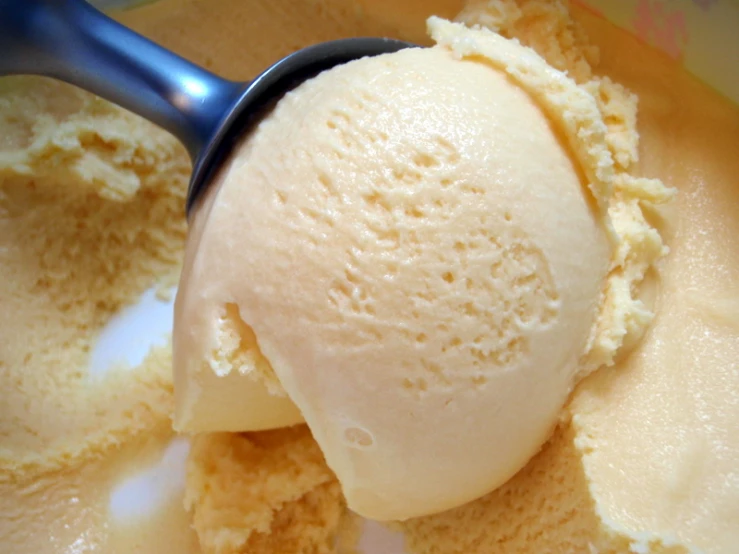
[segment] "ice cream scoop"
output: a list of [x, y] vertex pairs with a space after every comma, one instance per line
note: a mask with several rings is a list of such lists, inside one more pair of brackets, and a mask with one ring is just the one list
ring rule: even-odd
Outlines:
[[[614, 235], [608, 211], [615, 179], [603, 121], [593, 96], [522, 45], [493, 34], [434, 18], [429, 23], [436, 45], [358, 60], [330, 69], [294, 88], [236, 147], [192, 219], [175, 311], [172, 360], [175, 370], [175, 429], [188, 432], [251, 431], [290, 425], [302, 419], [308, 424], [352, 511], [375, 520], [400, 520], [454, 508], [499, 487], [524, 466], [548, 438], [574, 385], [600, 363], [590, 358], [620, 324], [615, 315], [631, 311], [630, 297], [613, 301], [609, 295], [613, 257], [622, 239]], [[603, 348], [612, 352], [622, 343], [616, 339]]]
[[82, 0], [0, 0], [0, 75], [33, 74], [57, 78], [92, 92], [142, 116], [174, 134], [186, 147], [193, 161], [193, 170], [188, 191], [186, 207], [188, 214], [215, 170], [237, 140], [257, 114], [285, 91], [328, 68], [362, 57], [397, 51], [411, 45], [405, 42], [383, 38], [352, 38], [317, 44], [293, 53], [274, 64], [250, 82], [235, 82], [220, 77], [174, 54], [109, 18]]

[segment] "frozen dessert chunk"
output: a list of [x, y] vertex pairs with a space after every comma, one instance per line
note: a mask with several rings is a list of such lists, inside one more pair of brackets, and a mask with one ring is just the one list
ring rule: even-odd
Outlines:
[[[692, 78], [670, 60], [607, 23], [576, 8], [577, 21], [584, 23], [587, 34], [573, 21], [564, 3], [550, 0], [478, 1], [462, 14], [467, 24], [492, 24], [503, 36], [513, 37], [536, 49], [553, 66], [566, 71], [595, 97], [608, 127], [607, 139], [617, 173], [658, 175], [680, 191], [668, 208], [654, 202], [665, 198], [666, 190], [625, 188], [611, 201], [612, 220], [623, 235], [650, 228], [616, 216], [628, 206], [635, 221], [648, 217], [669, 240], [670, 254], [651, 269], [647, 280], [654, 289], [654, 320], [639, 347], [612, 367], [585, 380], [575, 391], [555, 434], [530, 463], [503, 486], [478, 500], [437, 515], [413, 519], [402, 524], [407, 551], [416, 554], [503, 554], [560, 553], [734, 554], [739, 540], [739, 491], [733, 478], [739, 455], [735, 422], [739, 419], [735, 382], [738, 338], [735, 279], [739, 224], [735, 214], [739, 199], [734, 177], [739, 171], [739, 161], [734, 153], [739, 135], [739, 110]], [[639, 96], [639, 133], [635, 126]], [[589, 34], [600, 53], [586, 41]]]
[[[554, 67], [564, 70], [595, 97], [608, 129], [606, 137], [620, 182], [625, 183], [624, 174], [657, 174], [680, 191], [668, 208], [657, 205], [671, 195], [664, 187], [621, 188], [611, 202], [612, 221], [620, 234], [635, 237], [634, 230], [649, 244], [647, 218], [669, 239], [670, 254], [649, 271], [648, 282], [654, 293], [655, 318], [639, 347], [609, 370], [599, 371], [576, 389], [557, 430], [539, 454], [506, 484], [478, 500], [437, 515], [413, 519], [402, 524], [407, 551], [416, 554], [530, 554], [534, 552], [683, 554], [688, 553], [734, 554], [739, 540], [739, 491], [733, 478], [739, 455], [735, 422], [739, 417], [735, 379], [739, 326], [737, 319], [735, 282], [739, 194], [734, 177], [739, 170], [735, 149], [739, 135], [739, 110], [693, 79], [676, 64], [603, 20], [574, 8], [587, 33], [573, 21], [564, 2], [548, 0], [485, 0], [472, 3], [460, 16], [469, 25], [484, 24], [535, 49]], [[631, 240], [632, 254], [652, 251]], [[639, 96], [639, 133], [635, 123]], [[587, 41], [590, 35], [600, 52]]]
[[[119, 478], [150, 462], [149, 442], [166, 442], [172, 403], [168, 347], [154, 352], [143, 367], [114, 370], [114, 377], [101, 382], [85, 378], [86, 354], [100, 328], [112, 313], [159, 279], [175, 279], [185, 227], [182, 210], [189, 161], [175, 140], [144, 122], [82, 92], [46, 79], [3, 79], [0, 83], [0, 257], [2, 304], [6, 318], [0, 326], [0, 371], [3, 382], [0, 512], [11, 517], [0, 529], [0, 542], [8, 552], [41, 554], [83, 549], [117, 552], [291, 552], [295, 544], [330, 549], [342, 500], [337, 482], [300, 479], [308, 464], [321, 464], [311, 439], [292, 440], [293, 428], [279, 429], [271, 440], [260, 441], [261, 433], [204, 435], [196, 438], [189, 470], [189, 499], [201, 546], [188, 550], [190, 523], [176, 509], [141, 526], [120, 526], [110, 520], [107, 493]], [[408, 552], [430, 554], [529, 554], [533, 552], [734, 554], [739, 543], [736, 422], [739, 418], [735, 381], [739, 325], [736, 319], [737, 188], [739, 111], [658, 53], [575, 6], [578, 17], [601, 50], [600, 55], [558, 0], [484, 0], [472, 2], [460, 17], [469, 25], [482, 24], [535, 49], [551, 66], [564, 71], [595, 98], [607, 128], [606, 140], [617, 171], [658, 176], [681, 191], [668, 209], [657, 209], [643, 187], [621, 189], [610, 202], [611, 220], [621, 234], [649, 227], [628, 225], [618, 214], [640, 211], [668, 237], [671, 254], [650, 271], [657, 290], [653, 325], [636, 351], [577, 387], [552, 438], [523, 470], [493, 493], [453, 510], [403, 523]], [[383, 21], [399, 25], [399, 36], [416, 40], [428, 13], [453, 13], [456, 0], [392, 1], [253, 2], [192, 0], [160, 0], [125, 14], [138, 30], [226, 75], [247, 78], [281, 55], [307, 43], [349, 35], [390, 34]], [[242, 443], [259, 444], [260, 457]], [[639, 100], [639, 134], [636, 130], [636, 94]]]
[[186, 507], [193, 511], [193, 524], [204, 552], [264, 554], [282, 552], [296, 552], [334, 553], [336, 544], [351, 540], [355, 526], [354, 517], [347, 513], [338, 482], [326, 465], [321, 452], [305, 425], [250, 434], [221, 433], [204, 434], [194, 438], [188, 468], [188, 489], [185, 501]]
[[[662, 191], [662, 184], [617, 174], [607, 139], [608, 130], [594, 95], [528, 49], [496, 34], [433, 18], [429, 24], [437, 46], [356, 61], [324, 73], [287, 94], [240, 145], [197, 212], [190, 233], [175, 317], [176, 427], [184, 431], [257, 430], [298, 422], [296, 405], [337, 476], [350, 509], [378, 520], [401, 519], [437, 512], [462, 504], [502, 485], [534, 455], [549, 436], [575, 382], [596, 368], [609, 363], [627, 336], [637, 336], [649, 320], [649, 313], [632, 295], [649, 264], [664, 251], [658, 234], [629, 210], [608, 210], [613, 198], [625, 189]], [[615, 226], [631, 225], [631, 235], [614, 233]]]
[[[739, 339], [739, 312], [736, 308], [736, 256], [739, 225], [735, 215], [739, 192], [732, 177], [739, 169], [734, 146], [739, 138], [739, 109], [685, 73], [678, 65], [597, 17], [579, 11], [578, 18], [602, 50], [598, 71], [629, 87], [636, 95], [608, 94], [603, 110], [623, 123], [615, 127], [614, 158], [628, 160], [633, 152], [642, 155], [639, 166], [634, 158], [624, 168], [657, 174], [679, 189], [673, 204], [658, 210], [648, 196], [631, 199], [669, 239], [670, 254], [656, 266], [648, 280], [656, 287], [654, 321], [640, 346], [610, 370], [599, 372], [581, 383], [565, 411], [562, 424], [549, 443], [521, 472], [493, 493], [457, 509], [403, 523], [407, 550], [415, 554], [474, 554], [478, 553], [527, 554], [534, 552], [688, 554], [734, 554], [739, 543], [739, 484], [734, 477], [739, 457], [739, 439], [735, 423], [739, 417], [739, 393], [735, 385]], [[552, 53], [574, 47], [566, 39], [573, 24], [566, 10], [548, 1], [522, 2], [517, 21], [501, 20], [501, 32], [512, 33], [527, 44], [547, 44], [541, 51]], [[486, 2], [490, 13], [466, 14], [471, 25], [497, 15], [499, 3]], [[586, 76], [587, 88], [613, 90], [614, 81]], [[637, 93], [639, 100], [639, 134], [635, 123]]]
[[[152, 124], [84, 91], [54, 80], [29, 77], [1, 77], [0, 82], [0, 314], [0, 511], [0, 551], [16, 554], [54, 554], [85, 551], [120, 553], [200, 552], [178, 495], [134, 525], [117, 522], [108, 508], [111, 493], [119, 483], [152, 464], [171, 438], [172, 386], [170, 346], [156, 347], [139, 367], [116, 366], [103, 376], [88, 372], [89, 358], [106, 323], [152, 285], [167, 290], [177, 282], [187, 228], [183, 206], [190, 169], [188, 155], [177, 140]], [[217, 72], [247, 80], [281, 56], [317, 41], [360, 35], [392, 35], [398, 31], [357, 11], [343, 0], [261, 2], [219, 1], [217, 8], [208, 3], [161, 0], [116, 15], [143, 34]]]
[[57, 554], [61, 552], [100, 551], [112, 554], [135, 552], [147, 554], [173, 549], [182, 553], [195, 552], [196, 538], [189, 530], [187, 516], [176, 494], [150, 512], [146, 521], [133, 526], [116, 521], [109, 508], [111, 495], [121, 481], [155, 463], [172, 437], [170, 415], [173, 407], [170, 346], [155, 347], [137, 368], [123, 363], [100, 375], [87, 370], [100, 331], [121, 307], [135, 302], [144, 291], [153, 286], [171, 287], [177, 280], [186, 231], [182, 210], [190, 167], [184, 148], [172, 137], [147, 122], [79, 89], [46, 78], [2, 77], [0, 83], [0, 365], [0, 551], [16, 554]]
[[[0, 270], [0, 296], [5, 319], [0, 330], [0, 387], [4, 392], [0, 422], [0, 471], [26, 478], [90, 459], [119, 444], [126, 437], [148, 432], [168, 416], [171, 406], [168, 352], [151, 353], [153, 366], [136, 371], [119, 366], [97, 380], [87, 373], [88, 356], [102, 327], [121, 306], [135, 301], [146, 289], [159, 283], [175, 284], [178, 271], [177, 249], [183, 246], [187, 226], [180, 216], [189, 167], [184, 150], [173, 138], [143, 120], [78, 89], [46, 78], [3, 78], [0, 99], [0, 128], [6, 130], [0, 150]], [[154, 229], [152, 220], [163, 222]]]
[[[200, 311], [203, 307], [180, 301], [175, 306], [175, 320], [180, 331], [172, 341], [178, 345], [173, 354], [173, 363], [179, 368], [174, 375], [175, 386], [178, 393], [175, 410], [174, 426], [176, 430], [188, 432], [262, 430], [292, 425], [303, 421], [299, 411], [286, 395], [261, 351], [252, 328], [241, 319], [237, 305], [233, 302], [226, 302], [217, 306], [215, 311], [210, 311], [209, 326], [198, 322], [206, 313], [199, 313], [184, 323], [183, 312]], [[180, 282], [180, 289], [187, 290], [202, 284], [196, 275], [183, 272]], [[201, 223], [194, 222], [190, 232], [197, 233]], [[201, 349], [197, 358], [190, 353], [194, 350]]]

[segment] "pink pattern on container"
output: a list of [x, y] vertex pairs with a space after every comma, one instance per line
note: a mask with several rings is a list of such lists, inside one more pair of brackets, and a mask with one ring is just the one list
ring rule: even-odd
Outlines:
[[[646, 42], [652, 44], [665, 52], [674, 59], [678, 60], [682, 58], [683, 52], [689, 40], [689, 35], [684, 13], [678, 9], [671, 9], [664, 0], [639, 0], [636, 9], [633, 25], [637, 35]], [[696, 4], [709, 4], [714, 0], [694, 0]]]
[[693, 0], [694, 5], [695, 4], [704, 11], [706, 11], [706, 12], [710, 10], [712, 6], [718, 2], [718, 0]]

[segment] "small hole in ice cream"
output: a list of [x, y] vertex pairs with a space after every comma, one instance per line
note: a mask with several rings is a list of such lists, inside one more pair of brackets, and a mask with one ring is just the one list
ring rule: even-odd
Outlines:
[[414, 165], [426, 168], [435, 166], [439, 164], [436, 159], [430, 155], [425, 153], [419, 153], [414, 156], [413, 161]]
[[474, 375], [472, 378], [472, 382], [475, 387], [481, 387], [488, 383], [488, 378], [484, 375], [479, 374], [481, 375]]
[[371, 433], [363, 429], [356, 427], [350, 427], [345, 429], [344, 434], [344, 439], [349, 446], [362, 449], [371, 447], [374, 443], [374, 438]]

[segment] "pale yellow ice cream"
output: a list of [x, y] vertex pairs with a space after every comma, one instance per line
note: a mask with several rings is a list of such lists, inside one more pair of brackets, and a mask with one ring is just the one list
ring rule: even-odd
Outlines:
[[[182, 498], [174, 496], [147, 520], [124, 526], [108, 512], [109, 493], [121, 479], [152, 463], [168, 440], [172, 402], [168, 347], [153, 352], [142, 367], [112, 371], [110, 378], [92, 383], [86, 375], [86, 356], [107, 319], [149, 286], [176, 277], [185, 225], [182, 210], [189, 160], [174, 138], [106, 103], [50, 80], [0, 79], [0, 305], [7, 316], [0, 323], [0, 428], [0, 551], [17, 554], [180, 552], [272, 554], [299, 550], [330, 554], [352, 552], [336, 546], [344, 500], [304, 426], [264, 433], [200, 435], [193, 440], [187, 494], [192, 520], [181, 511]], [[739, 140], [739, 111], [665, 57], [602, 20], [574, 7], [575, 25], [564, 2], [544, 0], [479, 1], [464, 13], [466, 23], [483, 23], [534, 48], [554, 67], [565, 71], [594, 95], [608, 128], [607, 141], [618, 170], [659, 177], [680, 191], [668, 210], [657, 210], [647, 199], [613, 202], [613, 206], [638, 206], [665, 237], [671, 253], [650, 272], [655, 318], [638, 349], [578, 387], [555, 434], [532, 461], [502, 487], [478, 500], [439, 515], [410, 520], [402, 526], [407, 551], [420, 554], [675, 553], [735, 554], [739, 538], [739, 493], [735, 477], [739, 453], [736, 379], [739, 333], [735, 304], [739, 228], [736, 145]], [[239, 0], [162, 0], [126, 14], [125, 21], [141, 32], [219, 73], [245, 80], [282, 55], [312, 42], [353, 35], [390, 35], [423, 42], [427, 15], [455, 16], [463, 4], [454, 0], [397, 1], [393, 0], [244, 2]], [[607, 75], [639, 96], [638, 131], [636, 97], [602, 75]]]
[[[403, 524], [407, 550], [414, 553], [474, 554], [479, 553], [527, 554], [536, 552], [688, 554], [697, 553], [735, 554], [739, 540], [739, 484], [735, 478], [739, 460], [737, 365], [739, 342], [739, 313], [736, 309], [736, 287], [739, 190], [733, 177], [739, 169], [734, 147], [739, 139], [739, 109], [685, 73], [672, 61], [595, 16], [580, 12], [578, 19], [600, 47], [600, 70], [632, 89], [639, 97], [639, 135], [633, 123], [624, 126], [621, 136], [637, 141], [641, 161], [628, 167], [659, 175], [679, 189], [674, 204], [658, 212], [644, 203], [645, 210], [667, 238], [671, 251], [648, 278], [655, 290], [655, 320], [640, 346], [612, 370], [600, 371], [580, 384], [565, 412], [566, 419], [547, 447], [523, 470], [494, 493], [458, 509]], [[527, 2], [513, 19], [498, 18], [503, 33], [512, 33], [526, 43], [547, 41], [554, 62], [558, 46], [567, 54], [572, 21], [565, 9]], [[470, 23], [483, 18], [468, 11]], [[594, 77], [586, 72], [581, 78], [588, 82]], [[483, 14], [496, 17], [493, 7]]]
[[611, 206], [618, 231], [626, 218], [634, 236], [614, 232], [608, 207], [627, 185], [636, 194], [669, 197], [661, 183], [617, 174], [606, 137], [608, 131], [594, 96], [530, 50], [491, 32], [474, 30], [436, 18], [429, 22], [437, 46], [365, 59], [328, 71], [287, 94], [237, 149], [196, 215], [190, 233], [175, 316], [176, 428], [186, 431], [256, 430], [299, 422], [296, 404], [340, 482], [349, 507], [361, 515], [379, 520], [406, 519], [458, 506], [500, 486], [525, 465], [547, 439], [575, 382], [610, 360], [627, 334], [640, 332], [650, 315], [631, 295], [645, 268], [664, 251], [659, 237], [645, 221]]
[[[0, 81], [0, 387], [0, 553], [51, 554], [98, 551], [113, 554], [196, 553], [202, 551], [183, 506], [181, 489], [140, 519], [123, 523], [110, 512], [110, 498], [120, 483], [157, 463], [172, 437], [171, 420], [173, 405], [170, 345], [155, 348], [138, 367], [114, 367], [103, 376], [90, 373], [90, 357], [107, 322], [152, 286], [165, 290], [177, 283], [187, 227], [183, 207], [190, 167], [188, 156], [176, 139], [155, 126], [99, 98], [58, 81], [29, 77], [3, 77]], [[283, 0], [277, 4], [221, 2], [216, 10], [187, 2], [160, 2], [117, 16], [135, 29], [218, 73], [247, 80], [281, 56], [312, 42], [359, 35], [397, 36], [397, 30], [373, 18], [366, 19], [340, 1], [311, 2]], [[228, 38], [219, 32], [227, 25], [239, 27]]]
[[353, 552], [358, 518], [347, 511], [340, 487], [333, 474], [326, 465], [320, 449], [305, 425], [291, 428], [248, 434], [216, 433], [201, 435], [194, 439], [190, 460], [190, 467], [197, 467], [199, 471], [191, 471], [185, 504], [193, 513], [193, 526], [201, 531], [200, 540], [205, 552], [293, 553], [306, 552], [321, 554]]
[[189, 168], [186, 153], [175, 139], [152, 125], [78, 89], [47, 79], [18, 77], [0, 79], [0, 331], [0, 552], [18, 554], [51, 554], [97, 550], [112, 554], [161, 552], [166, 546], [184, 554], [193, 551], [198, 540], [188, 528], [188, 518], [176, 493], [144, 520], [131, 525], [116, 521], [109, 509], [110, 495], [123, 480], [157, 462], [172, 437], [170, 415], [173, 407], [170, 346], [154, 348], [139, 367], [116, 366], [102, 376], [88, 371], [90, 356], [102, 327], [121, 307], [134, 302], [148, 287], [176, 284], [186, 225], [181, 215]]

